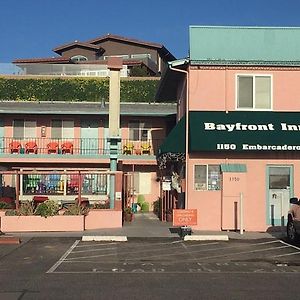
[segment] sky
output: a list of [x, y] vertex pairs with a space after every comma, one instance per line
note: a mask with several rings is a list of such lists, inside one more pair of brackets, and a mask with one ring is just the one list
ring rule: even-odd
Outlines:
[[300, 26], [300, 0], [187, 0], [183, 1], [177, 0], [110, 0], [106, 1], [94, 0], [0, 0], [0, 63], [8, 63], [15, 59], [20, 58], [52, 57], [57, 55], [51, 50], [60, 45], [78, 40], [83, 42], [109, 33], [150, 42], [163, 44], [176, 58], [182, 58], [188, 56], [189, 43], [188, 35], [189, 25], [207, 25], [224, 26], [228, 25], [245, 26]]

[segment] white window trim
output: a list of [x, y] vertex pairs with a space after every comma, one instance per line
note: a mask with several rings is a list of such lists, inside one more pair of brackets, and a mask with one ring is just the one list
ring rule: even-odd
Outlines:
[[[244, 111], [273, 111], [273, 74], [251, 73], [239, 73], [235, 75], [235, 110]], [[252, 108], [239, 108], [238, 105], [238, 77], [270, 77], [271, 81], [271, 88], [270, 86], [271, 92], [271, 107], [268, 109], [259, 109], [254, 107]], [[253, 80], [253, 91], [255, 91], [255, 80]], [[256, 104], [255, 100], [255, 92], [253, 93], [254, 101], [254, 105]]]

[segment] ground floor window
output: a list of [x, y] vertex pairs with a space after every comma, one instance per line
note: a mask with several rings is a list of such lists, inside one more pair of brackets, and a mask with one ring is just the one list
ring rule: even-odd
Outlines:
[[197, 190], [220, 190], [220, 181], [221, 176], [220, 167], [219, 165], [195, 165], [194, 172], [194, 189]]

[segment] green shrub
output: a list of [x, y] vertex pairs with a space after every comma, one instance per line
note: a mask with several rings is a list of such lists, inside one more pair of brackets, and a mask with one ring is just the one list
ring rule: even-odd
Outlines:
[[145, 198], [144, 195], [140, 194], [139, 196], [138, 194], [137, 201], [138, 205], [141, 207], [143, 206], [141, 205], [145, 202]]
[[80, 206], [75, 204], [71, 204], [70, 206], [69, 204], [65, 212], [64, 211], [64, 215], [87, 215], [89, 211], [89, 208], [87, 207]]
[[23, 216], [30, 216], [34, 215], [34, 211], [35, 211], [34, 205], [32, 201], [25, 201], [21, 203], [18, 210], [18, 215]]
[[38, 215], [47, 218], [47, 217], [57, 215], [59, 210], [59, 206], [56, 201], [50, 200], [48, 200], [44, 202], [39, 204], [36, 209], [34, 213], [36, 215]]
[[149, 203], [147, 202], [143, 202], [141, 207], [141, 211], [144, 212], [149, 212]]
[[8, 203], [4, 202], [0, 202], [0, 209], [8, 209], [12, 208], [12, 205]]
[[[0, 77], [0, 100], [25, 101], [59, 101], [80, 102], [84, 101], [95, 102], [100, 102], [101, 98], [107, 100], [109, 97], [109, 80], [106, 78], [56, 78], [52, 79], [32, 78], [21, 79], [13, 78]], [[158, 78], [155, 80], [146, 79], [127, 80], [121, 80], [121, 102], [152, 102], [154, 101], [159, 82]]]
[[5, 216], [18, 216], [19, 215], [18, 211], [14, 209], [15, 210], [8, 210], [5, 212]]

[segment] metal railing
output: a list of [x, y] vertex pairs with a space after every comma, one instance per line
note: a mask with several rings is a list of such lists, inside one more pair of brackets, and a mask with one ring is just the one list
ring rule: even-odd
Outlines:
[[[110, 151], [110, 145], [108, 139], [102, 138], [79, 138], [61, 139], [39, 138], [11, 138], [5, 137], [0, 139], [0, 154], [23, 155], [41, 154], [44, 155], [80, 155], [84, 156], [101, 155], [109, 155]], [[163, 140], [159, 139], [143, 141], [134, 141], [126, 139], [122, 139], [118, 146], [118, 155], [126, 155], [147, 156], [156, 155], [159, 147], [162, 144]]]

